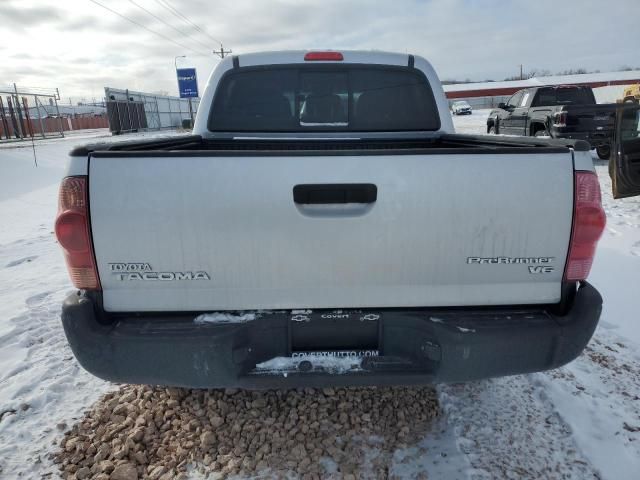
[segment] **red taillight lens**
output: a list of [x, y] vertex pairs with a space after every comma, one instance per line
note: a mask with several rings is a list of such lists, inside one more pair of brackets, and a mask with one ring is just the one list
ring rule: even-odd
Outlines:
[[80, 252], [87, 251], [88, 246], [85, 238], [77, 233], [86, 230], [86, 221], [84, 216], [71, 212], [67, 212], [60, 215], [56, 223], [56, 235], [61, 246], [66, 250], [72, 252]]
[[589, 275], [598, 241], [602, 234], [606, 223], [606, 216], [601, 203], [601, 195], [599, 182], [595, 173], [579, 171], [575, 173], [574, 210], [573, 226], [567, 264], [565, 270], [565, 279], [569, 281], [585, 280]]
[[330, 51], [326, 52], [309, 52], [305, 54], [304, 59], [306, 61], [341, 61], [344, 59], [342, 53], [338, 52], [333, 52]]
[[55, 224], [55, 230], [56, 236], [63, 250], [70, 276], [75, 287], [87, 290], [100, 290], [100, 285], [93, 250], [89, 225], [87, 177], [64, 177], [60, 187], [57, 218]]

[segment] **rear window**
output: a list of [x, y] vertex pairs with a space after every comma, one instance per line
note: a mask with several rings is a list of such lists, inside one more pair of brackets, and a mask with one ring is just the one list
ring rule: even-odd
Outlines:
[[208, 125], [210, 131], [242, 132], [379, 131], [439, 130], [440, 121], [432, 91], [425, 76], [418, 70], [400, 67], [344, 65], [313, 66], [243, 68], [230, 71], [223, 77], [215, 95]]
[[592, 92], [589, 88], [584, 88], [577, 87], [573, 88], [548, 88], [539, 90], [535, 102], [535, 106], [575, 105], [591, 104], [595, 104], [595, 99]]

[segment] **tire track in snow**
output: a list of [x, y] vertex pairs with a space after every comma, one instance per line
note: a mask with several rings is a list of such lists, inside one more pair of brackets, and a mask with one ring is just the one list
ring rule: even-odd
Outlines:
[[458, 449], [466, 455], [471, 468], [467, 470], [467, 477], [475, 480], [500, 478], [505, 479], [599, 479], [599, 475], [576, 445], [572, 437], [572, 431], [534, 381], [533, 375], [522, 375], [463, 384], [441, 386], [440, 391], [441, 406], [447, 417], [448, 427], [453, 430]]
[[633, 346], [605, 329], [600, 328], [581, 356], [567, 366], [538, 376], [537, 380], [566, 422], [572, 427], [575, 440], [604, 478], [614, 480], [637, 479], [640, 471], [640, 361]]
[[56, 424], [68, 422], [95, 401], [105, 389], [108, 384], [94, 378], [84, 371], [75, 360], [67, 343], [60, 320], [61, 303], [70, 288], [64, 266], [60, 259], [57, 246], [51, 234], [43, 235], [36, 231], [32, 236], [0, 246], [0, 264], [7, 268], [0, 268], [0, 343], [2, 350], [0, 361], [0, 412], [7, 411], [0, 422], [0, 477], [4, 479], [40, 477], [49, 473], [56, 475], [56, 469], [46, 458], [57, 435]]
[[391, 472], [393, 478], [430, 478], [482, 480], [495, 479], [598, 479], [602, 477], [576, 443], [571, 426], [563, 419], [546, 393], [545, 388], [534, 374], [486, 380], [461, 384], [438, 386], [439, 399], [443, 417], [417, 446], [395, 452]]
[[396, 452], [392, 472], [403, 478], [420, 478], [425, 472], [429, 478], [465, 479], [588, 479], [635, 480], [640, 469], [640, 361], [632, 346], [628, 346], [615, 335], [601, 328], [580, 357], [568, 365], [551, 371], [461, 384], [439, 386], [439, 398], [444, 417], [417, 447]]

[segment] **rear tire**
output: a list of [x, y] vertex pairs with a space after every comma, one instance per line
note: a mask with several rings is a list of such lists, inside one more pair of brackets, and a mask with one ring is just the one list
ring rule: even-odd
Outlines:
[[494, 125], [491, 125], [488, 130], [488, 134], [491, 135], [496, 135], [496, 130]]
[[596, 147], [596, 152], [599, 158], [603, 160], [609, 160], [611, 155], [611, 149], [610, 145], [602, 145], [598, 147]]
[[623, 103], [628, 104], [637, 104], [639, 100], [633, 97], [627, 97], [629, 98], [625, 98]]
[[547, 130], [539, 130], [534, 133], [534, 137], [543, 137], [550, 138], [550, 135], [545, 131]]

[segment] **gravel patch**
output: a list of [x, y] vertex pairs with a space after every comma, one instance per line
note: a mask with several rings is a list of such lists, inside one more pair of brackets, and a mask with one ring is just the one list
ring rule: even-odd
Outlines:
[[194, 469], [213, 478], [222, 478], [230, 475], [278, 477], [290, 476], [304, 479], [335, 478], [386, 478], [394, 450], [415, 444], [423, 436], [428, 425], [439, 413], [436, 393], [432, 387], [340, 388], [256, 391], [234, 390], [193, 390], [127, 385], [107, 394], [76, 424], [64, 434], [52, 459], [59, 467], [65, 479], [127, 480], [188, 478], [186, 471]]

